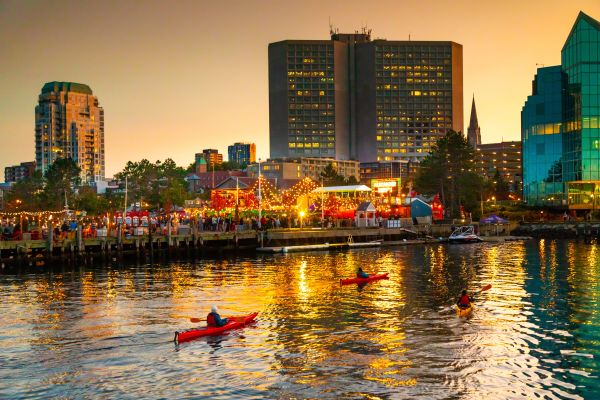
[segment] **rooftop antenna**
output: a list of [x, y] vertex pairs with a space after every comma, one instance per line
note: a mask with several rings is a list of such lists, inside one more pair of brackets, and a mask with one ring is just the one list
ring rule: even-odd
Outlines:
[[409, 32], [408, 39], [410, 42], [411, 40], [411, 35]]
[[330, 35], [333, 35], [334, 33], [333, 26], [331, 22], [331, 18], [329, 15], [329, 21]]

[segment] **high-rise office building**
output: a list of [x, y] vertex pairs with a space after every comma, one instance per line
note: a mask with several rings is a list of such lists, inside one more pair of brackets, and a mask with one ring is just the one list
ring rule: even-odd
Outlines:
[[539, 69], [533, 82], [532, 95], [528, 97], [521, 114], [523, 153], [524, 198], [529, 205], [543, 205], [582, 210], [594, 210], [600, 203], [597, 198], [600, 193], [600, 22], [580, 12], [562, 49], [561, 56], [561, 65]]
[[471, 112], [470, 118], [470, 122], [467, 131], [467, 139], [469, 143], [473, 148], [477, 148], [481, 143], [481, 137], [480, 128], [478, 122], [475, 104], [474, 96], [473, 96]]
[[71, 158], [81, 169], [81, 178], [84, 183], [91, 183], [105, 179], [104, 112], [89, 86], [79, 83], [54, 81], [47, 83], [43, 86], [35, 112], [36, 168], [44, 172], [59, 158]]
[[238, 143], [228, 146], [228, 162], [234, 162], [240, 165], [248, 165], [256, 161], [256, 145], [253, 143]]
[[352, 159], [364, 162], [400, 160], [420, 161], [428, 153], [431, 146], [450, 129], [463, 131], [462, 92], [462, 45], [452, 42], [434, 42], [371, 40], [370, 30], [360, 33], [342, 34], [332, 31], [330, 40], [288, 40], [269, 44], [270, 157], [325, 157], [343, 160]]
[[36, 162], [24, 162], [14, 166], [5, 167], [5, 182], [17, 182], [28, 177], [32, 176], [36, 168]]

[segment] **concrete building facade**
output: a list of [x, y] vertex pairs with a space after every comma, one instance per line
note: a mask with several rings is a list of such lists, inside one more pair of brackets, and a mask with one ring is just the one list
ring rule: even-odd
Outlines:
[[[360, 177], [359, 161], [349, 160], [340, 160], [321, 158], [283, 158], [281, 159], [270, 159], [260, 163], [260, 168], [261, 174], [268, 178], [280, 180], [295, 180], [309, 177], [318, 182], [321, 178], [321, 174], [330, 163], [340, 176], [346, 178], [355, 177], [358, 181]], [[258, 177], [258, 162], [248, 166], [248, 176], [254, 178]]]
[[5, 167], [5, 183], [12, 182], [17, 182], [28, 177], [32, 176], [35, 171], [36, 167], [35, 161], [30, 162], [24, 162], [14, 166]]
[[494, 177], [497, 171], [509, 185], [511, 192], [520, 198], [521, 197], [523, 177], [522, 172], [522, 166], [521, 141], [505, 141], [496, 143], [479, 144], [476, 148], [476, 161], [478, 168], [482, 175], [490, 179]]
[[363, 29], [362, 33], [344, 34], [332, 31], [330, 40], [288, 40], [269, 44], [270, 154], [272, 158], [289, 157], [316, 157], [359, 160], [364, 162], [400, 160], [420, 161], [428, 152], [433, 143], [450, 129], [463, 131], [462, 45], [452, 42], [430, 42], [371, 40], [371, 32]]

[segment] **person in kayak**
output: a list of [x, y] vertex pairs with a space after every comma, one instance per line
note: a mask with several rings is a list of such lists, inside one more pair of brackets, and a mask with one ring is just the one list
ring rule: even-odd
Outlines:
[[211, 311], [207, 316], [207, 326], [220, 327], [225, 325], [229, 322], [227, 318], [221, 318], [218, 312], [216, 305], [211, 306]]
[[369, 278], [369, 274], [365, 273], [362, 269], [362, 267], [359, 267], [356, 274], [357, 278]]
[[457, 306], [462, 309], [465, 309], [470, 307], [471, 306], [472, 298], [468, 295], [466, 290], [463, 290], [461, 295], [459, 297], [457, 302]]

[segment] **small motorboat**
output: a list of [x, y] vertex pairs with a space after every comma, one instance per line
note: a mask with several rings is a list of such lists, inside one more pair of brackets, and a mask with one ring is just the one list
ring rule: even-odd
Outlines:
[[474, 226], [470, 225], [468, 226], [461, 226], [455, 229], [449, 237], [448, 240], [449, 243], [476, 243], [484, 241], [478, 236], [474, 232]]

